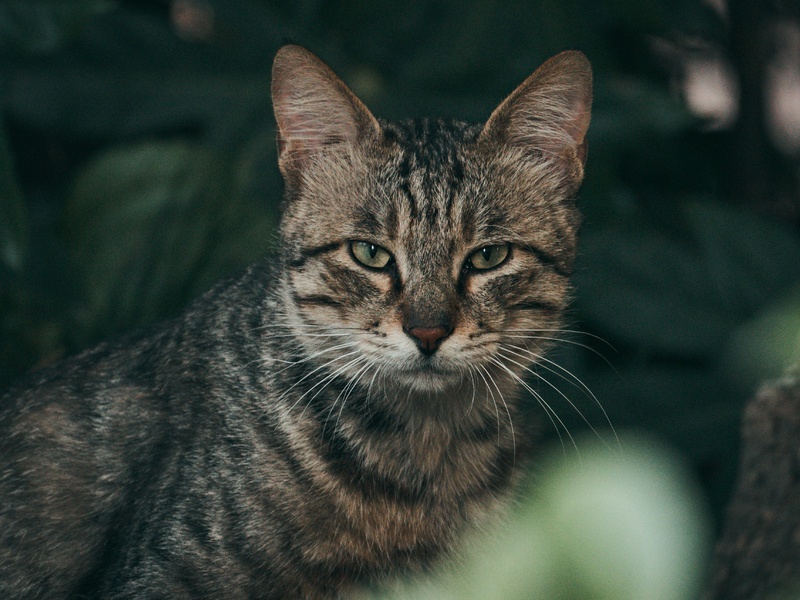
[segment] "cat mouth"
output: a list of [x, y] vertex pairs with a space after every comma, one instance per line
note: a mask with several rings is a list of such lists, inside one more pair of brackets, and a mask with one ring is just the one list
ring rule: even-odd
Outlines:
[[438, 389], [459, 382], [462, 374], [460, 370], [443, 365], [441, 361], [429, 356], [420, 356], [418, 359], [402, 368], [398, 368], [395, 372], [396, 379], [410, 387], [420, 389]]

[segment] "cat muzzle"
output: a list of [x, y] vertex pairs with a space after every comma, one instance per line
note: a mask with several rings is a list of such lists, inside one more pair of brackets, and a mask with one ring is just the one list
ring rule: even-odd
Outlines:
[[408, 329], [404, 329], [405, 333], [415, 340], [420, 351], [426, 355], [432, 355], [439, 347], [442, 341], [452, 333], [451, 329], [440, 326], [434, 327], [415, 327]]

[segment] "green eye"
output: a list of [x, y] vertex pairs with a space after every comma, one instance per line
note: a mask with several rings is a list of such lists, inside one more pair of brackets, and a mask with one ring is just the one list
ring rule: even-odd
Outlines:
[[486, 246], [472, 253], [468, 258], [468, 266], [478, 270], [485, 270], [493, 268], [504, 262], [510, 253], [510, 244], [499, 244], [495, 245]]
[[350, 243], [351, 253], [355, 260], [367, 267], [377, 269], [383, 269], [390, 261], [392, 257], [388, 251], [381, 247], [368, 242], [358, 241], [354, 241]]

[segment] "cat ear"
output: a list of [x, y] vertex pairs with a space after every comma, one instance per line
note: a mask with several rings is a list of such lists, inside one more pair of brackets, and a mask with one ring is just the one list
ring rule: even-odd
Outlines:
[[592, 76], [590, 63], [583, 53], [576, 51], [565, 51], [549, 59], [531, 75], [492, 113], [481, 133], [481, 139], [513, 145], [543, 156], [568, 174], [581, 180], [587, 152], [586, 133], [589, 125], [592, 97]]
[[340, 143], [354, 142], [363, 135], [376, 134], [380, 129], [378, 122], [364, 105], [334, 73], [326, 64], [305, 48], [295, 45], [286, 45], [280, 48], [274, 60], [272, 74], [272, 101], [278, 128], [279, 165], [284, 176], [302, 171], [308, 159], [316, 152], [332, 145]]

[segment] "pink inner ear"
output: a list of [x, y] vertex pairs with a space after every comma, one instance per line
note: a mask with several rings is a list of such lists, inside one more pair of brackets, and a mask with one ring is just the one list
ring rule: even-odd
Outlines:
[[294, 98], [281, 105], [276, 103], [276, 115], [279, 127], [278, 146], [280, 160], [292, 162], [295, 169], [303, 170], [307, 157], [325, 148], [338, 143], [355, 140], [359, 134], [359, 129], [351, 107], [344, 98], [308, 95], [302, 98]]
[[326, 144], [326, 138], [324, 130], [320, 123], [315, 121], [315, 115], [290, 105], [279, 117], [279, 152], [286, 150], [291, 152], [306, 151], [313, 151], [320, 148]]
[[582, 147], [590, 120], [590, 92], [581, 83], [573, 84], [560, 81], [550, 86], [545, 85], [525, 91], [511, 107], [511, 126], [510, 137], [560, 156], [570, 149]]
[[578, 97], [572, 100], [572, 105], [568, 112], [571, 117], [565, 120], [562, 125], [567, 134], [573, 139], [576, 145], [584, 144], [586, 132], [588, 129], [590, 118], [590, 108], [583, 97]]
[[585, 56], [579, 52], [566, 51], [548, 60], [518, 87], [494, 112], [486, 123], [482, 136], [510, 144], [542, 155], [569, 161], [576, 159], [583, 162], [586, 155], [585, 135], [589, 125], [592, 93], [591, 68]]
[[380, 129], [377, 122], [367, 109], [336, 75], [317, 57], [302, 47], [289, 45], [280, 49], [274, 63], [272, 88], [273, 106], [278, 127], [279, 163], [285, 176], [288, 170], [298, 172], [303, 170], [306, 156], [331, 145], [347, 141], [354, 142], [363, 132]]

